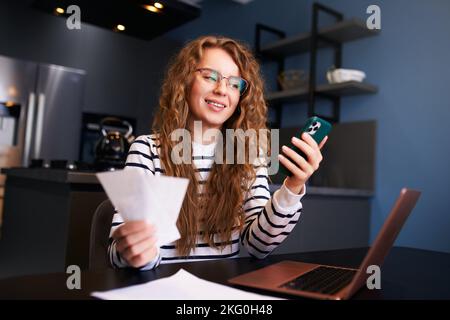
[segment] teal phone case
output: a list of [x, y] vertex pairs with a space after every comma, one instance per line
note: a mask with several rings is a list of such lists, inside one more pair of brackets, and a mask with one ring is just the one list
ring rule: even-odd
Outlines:
[[[310, 134], [316, 142], [318, 144], [328, 135], [331, 130], [332, 126], [330, 123], [316, 116], [309, 118], [302, 129], [300, 134], [298, 138], [301, 139], [301, 133], [306, 132]], [[306, 158], [302, 151], [300, 151], [297, 147], [293, 145], [290, 140], [288, 147], [292, 149], [303, 157]], [[280, 172], [286, 175], [291, 176], [292, 174], [289, 170], [284, 167], [280, 161]], [[285, 156], [286, 155], [280, 151], [280, 155], [281, 154]], [[286, 156], [289, 160], [289, 157]]]

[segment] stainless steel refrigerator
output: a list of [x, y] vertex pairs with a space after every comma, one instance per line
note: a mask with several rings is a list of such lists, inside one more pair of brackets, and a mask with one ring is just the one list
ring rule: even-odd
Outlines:
[[[85, 71], [54, 65], [30, 62], [12, 58], [0, 56], [0, 145], [17, 149], [20, 154], [21, 163], [24, 167], [29, 165], [31, 159], [36, 158], [47, 160], [78, 160], [81, 130], [81, 122], [85, 81], [86, 75]], [[7, 112], [14, 109], [16, 112]]]

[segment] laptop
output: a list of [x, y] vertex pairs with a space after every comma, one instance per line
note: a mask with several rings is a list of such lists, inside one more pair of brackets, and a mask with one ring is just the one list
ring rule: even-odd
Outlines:
[[230, 284], [282, 293], [316, 299], [322, 299], [343, 300], [348, 299], [361, 288], [365, 285], [368, 277], [367, 268], [372, 265], [381, 266], [408, 216], [413, 209], [421, 193], [415, 190], [403, 188], [390, 214], [358, 269], [293, 261], [284, 261], [229, 279]]

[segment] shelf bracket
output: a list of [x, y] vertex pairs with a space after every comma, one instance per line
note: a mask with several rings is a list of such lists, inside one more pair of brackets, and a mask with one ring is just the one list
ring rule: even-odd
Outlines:
[[[263, 24], [257, 23], [255, 30], [255, 55], [257, 59], [263, 60], [264, 56], [261, 53], [261, 35], [263, 31], [275, 34], [280, 38], [286, 38], [286, 33], [282, 31]], [[274, 127], [279, 128], [281, 127], [281, 122], [282, 110], [281, 105], [275, 105], [276, 119], [270, 127]], [[279, 75], [284, 70], [285, 66], [283, 57], [269, 57], [277, 62], [277, 71]], [[277, 82], [277, 90], [281, 90], [281, 85]]]
[[[310, 117], [316, 115], [315, 104], [316, 96], [318, 95], [316, 91], [316, 80], [317, 58], [317, 53], [319, 40], [328, 42], [332, 44], [334, 49], [334, 64], [336, 68], [340, 68], [342, 64], [342, 44], [336, 41], [332, 40], [320, 35], [318, 31], [319, 27], [319, 14], [321, 11], [334, 17], [337, 21], [341, 21], [345, 18], [341, 13], [333, 9], [318, 3], [313, 3], [313, 13], [311, 29], [310, 50], [310, 74], [309, 83], [308, 106], [308, 116]], [[340, 106], [340, 97], [329, 96], [328, 98], [333, 102], [333, 117], [328, 117], [320, 116], [323, 118], [327, 118], [333, 122], [339, 122]]]

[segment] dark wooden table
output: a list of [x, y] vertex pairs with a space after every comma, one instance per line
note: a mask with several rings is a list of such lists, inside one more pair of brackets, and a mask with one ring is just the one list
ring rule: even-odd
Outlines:
[[[195, 275], [207, 280], [223, 284], [231, 277], [286, 259], [351, 267], [357, 267], [364, 257], [367, 248], [352, 249], [280, 255], [274, 255], [262, 260], [244, 258], [198, 262], [160, 265], [156, 270], [142, 272], [131, 270], [89, 270], [81, 272], [81, 290], [69, 290], [65, 283], [70, 274], [62, 273], [18, 277], [0, 280], [0, 299], [90, 299], [91, 291], [101, 291], [143, 283], [172, 275], [182, 268]], [[359, 300], [373, 299], [378, 300], [405, 299], [450, 299], [450, 254], [402, 247], [394, 247], [381, 268], [381, 290], [369, 290], [365, 288], [361, 289], [353, 298]], [[252, 290], [254, 292], [272, 295], [276, 294]]]

